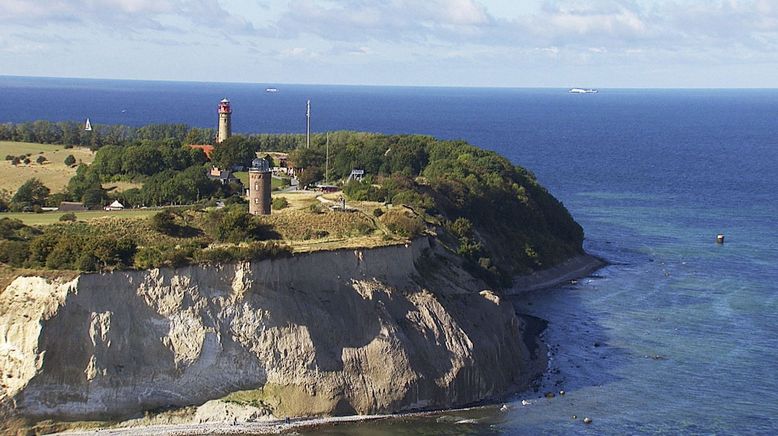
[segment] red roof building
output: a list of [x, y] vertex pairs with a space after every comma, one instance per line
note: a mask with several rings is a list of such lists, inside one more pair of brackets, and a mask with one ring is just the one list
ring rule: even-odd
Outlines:
[[202, 149], [205, 154], [208, 160], [211, 160], [211, 157], [214, 150], [214, 146], [206, 144], [204, 145], [190, 144], [189, 147], [193, 149]]

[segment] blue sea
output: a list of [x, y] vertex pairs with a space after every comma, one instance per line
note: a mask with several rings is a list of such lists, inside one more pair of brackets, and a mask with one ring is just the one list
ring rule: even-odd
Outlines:
[[[546, 336], [553, 358], [539, 394], [531, 391], [508, 399], [506, 412], [497, 405], [419, 417], [334, 426], [316, 430], [326, 435], [479, 434], [778, 434], [778, 90], [641, 90], [601, 89], [599, 94], [571, 95], [563, 89], [504, 89], [322, 86], [114, 81], [0, 77], [0, 121], [79, 120], [113, 124], [182, 123], [200, 127], [216, 127], [216, 103], [225, 96], [232, 100], [235, 132], [305, 132], [305, 101], [311, 99], [313, 131], [350, 130], [392, 133], [420, 133], [465, 141], [498, 152], [534, 172], [585, 228], [587, 250], [610, 261], [611, 265], [578, 282], [514, 299], [517, 310], [549, 320]], [[541, 398], [544, 391], [567, 391], [551, 399]], [[726, 244], [715, 244], [716, 233], [726, 234]], [[581, 423], [584, 416], [594, 420], [589, 426]], [[264, 92], [270, 86], [279, 88], [277, 93]]]

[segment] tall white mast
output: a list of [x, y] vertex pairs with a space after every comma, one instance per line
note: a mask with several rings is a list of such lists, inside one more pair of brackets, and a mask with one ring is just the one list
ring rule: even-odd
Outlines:
[[310, 121], [311, 113], [310, 104], [310, 100], [307, 100], [307, 104], [306, 117], [307, 121], [306, 140], [306, 148], [310, 148]]

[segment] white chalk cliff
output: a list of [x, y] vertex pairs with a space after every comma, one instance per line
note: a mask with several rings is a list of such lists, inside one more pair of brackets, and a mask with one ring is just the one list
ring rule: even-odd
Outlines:
[[6, 416], [64, 419], [94, 419], [121, 418], [156, 408], [199, 405], [237, 391], [263, 389], [263, 403], [277, 416], [299, 416], [384, 413], [429, 408], [446, 408], [491, 399], [525, 387], [545, 366], [544, 353], [533, 353], [522, 336], [523, 324], [510, 305], [455, 265], [457, 260], [435, 247], [435, 240], [420, 239], [411, 244], [366, 250], [340, 250], [246, 263], [81, 275], [69, 281], [29, 277], [17, 277], [0, 295], [0, 403]]

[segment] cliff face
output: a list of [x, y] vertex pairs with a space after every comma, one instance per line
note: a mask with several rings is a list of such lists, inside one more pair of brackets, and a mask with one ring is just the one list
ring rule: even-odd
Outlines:
[[421, 408], [445, 408], [479, 401], [522, 388], [546, 365], [540, 352], [534, 361], [521, 336], [522, 325], [509, 303], [503, 303], [480, 283], [456, 267], [425, 238], [408, 245], [366, 250], [341, 250], [252, 263], [82, 275], [67, 283], [20, 276], [0, 294], [0, 402], [16, 416], [94, 419], [125, 416], [160, 407], [196, 405], [242, 390], [262, 389], [262, 404], [278, 416], [393, 412]]

